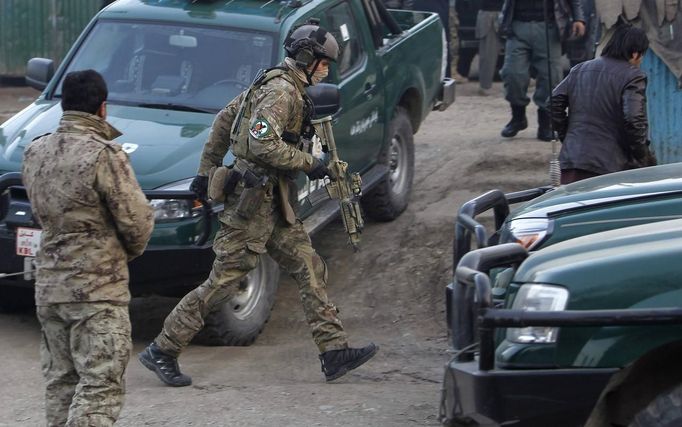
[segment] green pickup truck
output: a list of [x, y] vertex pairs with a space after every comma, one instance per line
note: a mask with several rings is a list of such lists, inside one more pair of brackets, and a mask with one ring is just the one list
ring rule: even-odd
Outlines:
[[[455, 226], [454, 265], [471, 249], [472, 239], [478, 248], [503, 243], [518, 242], [529, 250], [537, 250], [568, 239], [607, 230], [664, 220], [682, 218], [682, 162], [653, 167], [630, 170], [596, 177], [556, 188], [542, 187], [506, 194], [498, 190], [492, 190], [463, 204], [458, 213]], [[476, 218], [489, 211], [493, 211], [495, 231], [489, 230]], [[510, 213], [510, 205], [524, 203]]]
[[[210, 243], [217, 227], [216, 213], [223, 207], [202, 205], [188, 189], [215, 114], [249, 85], [259, 70], [270, 67], [283, 59], [283, 42], [290, 30], [313, 17], [336, 36], [343, 50], [338, 62], [332, 66], [327, 83], [339, 86], [340, 108], [333, 118], [335, 135], [340, 155], [363, 179], [362, 205], [367, 216], [382, 221], [394, 219], [406, 208], [411, 191], [414, 165], [413, 135], [431, 110], [443, 110], [454, 101], [454, 81], [445, 78], [446, 50], [442, 26], [436, 14], [407, 11], [387, 11], [379, 0], [293, 0], [281, 2], [250, 0], [214, 1], [170, 0], [118, 0], [97, 14], [79, 37], [56, 72], [51, 60], [36, 57], [28, 62], [27, 83], [43, 91], [38, 100], [0, 126], [0, 259], [0, 304], [11, 305], [21, 288], [32, 288], [32, 262], [40, 235], [18, 173], [24, 149], [32, 139], [55, 129], [62, 113], [59, 103], [62, 79], [69, 71], [91, 68], [103, 74], [109, 88], [108, 120], [124, 134], [117, 139], [127, 153], [141, 185], [154, 209], [156, 224], [147, 252], [130, 264], [132, 294], [182, 295], [206, 278], [214, 257]], [[273, 260], [265, 257], [243, 283], [241, 293], [207, 318], [203, 341], [213, 344], [247, 345], [253, 342], [270, 316], [280, 272]], [[318, 230], [338, 215], [338, 204], [328, 198], [322, 181], [310, 182], [300, 176], [298, 213], [311, 233]], [[229, 153], [224, 163], [229, 164], [234, 160]]]
[[[682, 200], [682, 164], [672, 164], [602, 176], [550, 190], [542, 188], [511, 194], [491, 192], [463, 205], [457, 220], [454, 279], [447, 289], [447, 321], [456, 355], [446, 367], [441, 410], [443, 425], [587, 426], [682, 426], [682, 295], [680, 257], [682, 253], [682, 219]], [[489, 209], [494, 209], [498, 231], [491, 235], [474, 217]], [[508, 216], [508, 201], [513, 201], [532, 199]], [[472, 235], [482, 248], [469, 252]]]
[[[521, 245], [510, 243], [475, 250], [465, 255], [456, 270], [454, 282], [449, 289], [447, 310], [455, 356], [446, 367], [442, 398], [441, 420], [448, 426], [502, 425], [527, 426], [682, 426], [682, 271], [682, 220], [672, 220], [603, 232], [565, 241], [529, 254]], [[489, 273], [492, 268], [512, 265], [515, 270], [504, 303], [495, 304]]]

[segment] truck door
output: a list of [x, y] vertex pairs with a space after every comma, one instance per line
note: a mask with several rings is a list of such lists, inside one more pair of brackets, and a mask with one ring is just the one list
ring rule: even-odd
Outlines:
[[322, 25], [335, 36], [341, 47], [341, 52], [338, 62], [332, 68], [329, 79], [340, 86], [341, 98], [341, 108], [334, 126], [334, 133], [341, 159], [349, 162], [351, 170], [361, 172], [369, 168], [377, 157], [383, 142], [385, 123], [383, 83], [369, 32], [366, 23], [357, 18], [362, 16], [362, 10], [355, 10], [351, 2], [343, 1], [327, 9], [323, 18]]

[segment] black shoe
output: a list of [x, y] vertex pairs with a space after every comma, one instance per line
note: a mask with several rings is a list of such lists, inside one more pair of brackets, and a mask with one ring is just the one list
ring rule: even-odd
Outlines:
[[191, 377], [181, 373], [176, 357], [171, 356], [161, 351], [155, 343], [151, 343], [144, 351], [138, 354], [138, 358], [142, 364], [150, 370], [156, 373], [160, 380], [169, 386], [179, 387], [191, 385]]
[[525, 112], [526, 108], [525, 106], [512, 106], [512, 118], [510, 122], [505, 126], [501, 132], [501, 136], [509, 138], [515, 136], [518, 132], [527, 128], [528, 124]]
[[360, 348], [349, 348], [338, 350], [327, 351], [319, 355], [322, 367], [322, 371], [325, 375], [327, 381], [332, 381], [344, 375], [351, 370], [357, 368], [372, 358], [377, 352], [379, 347], [372, 343], [367, 346]]
[[551, 117], [549, 111], [544, 109], [538, 109], [538, 122], [537, 139], [544, 141], [551, 141], [554, 139], [553, 132], [551, 124]]

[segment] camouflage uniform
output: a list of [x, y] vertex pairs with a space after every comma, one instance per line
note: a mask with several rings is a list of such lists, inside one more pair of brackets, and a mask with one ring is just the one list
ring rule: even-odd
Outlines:
[[[238, 185], [234, 194], [228, 196], [213, 247], [216, 257], [212, 270], [207, 280], [184, 297], [165, 320], [163, 330], [155, 340], [156, 345], [165, 353], [176, 357], [204, 325], [204, 317], [217, 305], [231, 298], [237, 291], [240, 280], [256, 266], [260, 255], [267, 253], [296, 280], [307, 321], [312, 330], [313, 339], [321, 352], [347, 348], [347, 336], [337, 315], [338, 311], [328, 300], [326, 292], [327, 267], [313, 248], [300, 220], [288, 222], [283, 212], [289, 201], [280, 187], [294, 184], [289, 180], [293, 172], [308, 171], [313, 167], [313, 157], [282, 139], [284, 132], [299, 134], [304, 120], [304, 91], [302, 74], [289, 65], [285, 74], [271, 79], [254, 91], [246, 105], [250, 120], [242, 120], [232, 149], [237, 158], [237, 163], [260, 175], [269, 177], [264, 187], [264, 200], [252, 217], [247, 219], [237, 214], [235, 206], [245, 188], [243, 182]], [[211, 167], [221, 165], [230, 145], [231, 128], [245, 96], [245, 92], [231, 102], [217, 115], [202, 155], [198, 175], [207, 175]]]
[[451, 74], [454, 75], [458, 72], [457, 66], [459, 58], [459, 36], [458, 32], [460, 24], [457, 12], [453, 1], [450, 1], [449, 6], [449, 23], [450, 41], [449, 45], [450, 61]]
[[33, 212], [43, 228], [40, 249], [37, 256], [36, 293], [37, 314], [42, 326], [41, 358], [43, 372], [46, 379], [46, 402], [47, 422], [48, 426], [112, 426], [122, 409], [124, 390], [123, 376], [131, 350], [130, 324], [127, 307], [129, 299], [127, 262], [143, 252], [153, 227], [152, 211], [136, 180], [126, 155], [118, 144], [110, 141], [121, 134], [99, 117], [82, 112], [66, 111], [55, 133], [35, 140], [25, 150], [23, 165], [23, 181], [27, 189]]

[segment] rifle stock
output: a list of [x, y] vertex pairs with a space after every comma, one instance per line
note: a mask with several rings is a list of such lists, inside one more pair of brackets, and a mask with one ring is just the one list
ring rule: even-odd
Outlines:
[[349, 242], [355, 251], [359, 250], [360, 234], [364, 226], [364, 221], [359, 204], [359, 199], [362, 194], [361, 189], [362, 180], [359, 173], [348, 173], [348, 163], [339, 159], [331, 124], [331, 115], [311, 122], [316, 128], [316, 134], [320, 139], [323, 146], [329, 154], [330, 158], [328, 169], [334, 179], [326, 185], [327, 192], [331, 198], [339, 201], [342, 219], [349, 238]]

